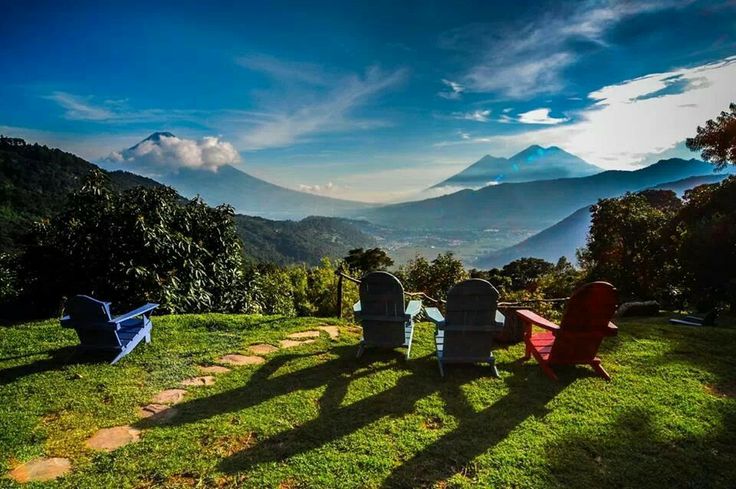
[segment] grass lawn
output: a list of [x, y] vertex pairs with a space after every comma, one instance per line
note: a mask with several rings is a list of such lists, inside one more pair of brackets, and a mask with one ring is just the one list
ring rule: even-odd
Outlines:
[[[437, 487], [544, 487], [579, 488], [614, 487], [736, 487], [736, 328], [693, 328], [667, 325], [664, 318], [619, 321], [620, 335], [605, 342], [600, 355], [613, 380], [605, 383], [587, 368], [558, 368], [560, 382], [549, 381], [534, 362], [516, 363], [524, 351], [521, 345], [497, 352], [500, 379], [491, 378], [485, 366], [449, 366], [446, 378], [440, 379], [433, 353], [433, 327], [423, 323], [417, 326], [411, 361], [404, 360], [401, 351], [368, 350], [359, 361], [355, 357], [359, 333], [349, 324], [331, 320], [207, 314], [154, 317], [153, 344], [143, 345], [116, 365], [79, 362], [85, 359], [74, 355], [75, 332], [60, 328], [55, 320], [0, 329], [0, 473], [38, 456], [70, 458], [73, 471], [47, 485], [65, 487]], [[213, 364], [222, 354], [246, 352], [249, 344], [265, 342], [275, 345], [288, 334], [327, 324], [340, 325], [340, 337], [332, 341], [324, 331], [316, 342], [270, 353], [262, 365], [231, 367], [233, 371], [217, 375], [215, 385], [191, 387], [168, 424], [139, 419], [138, 412], [160, 390], [180, 386], [181, 381], [200, 374], [196, 366]], [[89, 450], [84, 443], [97, 429], [129, 424], [141, 430], [141, 440], [108, 453]], [[21, 487], [3, 475], [0, 487]]]

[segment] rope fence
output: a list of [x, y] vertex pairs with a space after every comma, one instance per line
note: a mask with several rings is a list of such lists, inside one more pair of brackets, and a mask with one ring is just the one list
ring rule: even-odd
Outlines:
[[[337, 302], [337, 317], [342, 319], [343, 293], [344, 279], [359, 285], [362, 281], [340, 271], [334, 272], [338, 277]], [[566, 297], [564, 298], [536, 299], [527, 299], [515, 301], [503, 302], [498, 303], [498, 307], [518, 307], [526, 304], [541, 303], [554, 303], [567, 301], [570, 298]], [[435, 304], [446, 304], [445, 300], [434, 298], [421, 291], [419, 292], [405, 292], [406, 296], [419, 297]]]

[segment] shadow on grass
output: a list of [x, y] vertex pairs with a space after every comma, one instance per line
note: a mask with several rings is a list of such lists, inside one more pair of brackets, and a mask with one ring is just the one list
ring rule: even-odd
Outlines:
[[78, 346], [67, 346], [61, 348], [12, 357], [8, 357], [0, 359], [2, 361], [45, 355], [49, 357], [0, 370], [0, 385], [9, 384], [24, 377], [35, 374], [54, 370], [58, 370], [72, 364], [79, 364], [102, 363], [109, 362], [116, 354], [86, 352], [79, 350]]
[[[561, 443], [549, 446], [545, 450], [555, 478], [561, 487], [576, 488], [604, 487], [631, 488], [665, 487], [670, 488], [731, 488], [736, 487], [736, 465], [732, 464], [736, 454], [733, 439], [736, 429], [732, 413], [720, 412], [720, 423], [701, 436], [674, 434], [657, 426], [656, 416], [644, 408], [630, 408], [622, 413], [611, 426], [594, 434], [568, 437]], [[691, 428], [690, 433], [700, 430]]]

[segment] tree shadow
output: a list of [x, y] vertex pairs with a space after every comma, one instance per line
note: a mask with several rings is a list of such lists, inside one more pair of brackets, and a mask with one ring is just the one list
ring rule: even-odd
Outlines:
[[81, 351], [78, 346], [67, 346], [56, 349], [44, 351], [0, 359], [0, 361], [31, 357], [33, 356], [48, 355], [48, 357], [36, 361], [15, 366], [0, 370], [0, 385], [9, 384], [24, 377], [35, 374], [54, 370], [58, 370], [72, 364], [88, 364], [109, 361], [115, 356], [105, 353], [97, 353]]
[[548, 446], [545, 451], [551, 466], [551, 472], [561, 487], [576, 488], [603, 487], [631, 488], [646, 487], [688, 488], [703, 487], [736, 487], [736, 465], [732, 464], [736, 454], [733, 439], [736, 429], [733, 415], [724, 415], [718, 428], [699, 436], [670, 433], [663, 436], [662, 430], [656, 426], [656, 414], [640, 407], [625, 410], [611, 426], [592, 434], [567, 437], [560, 443]]

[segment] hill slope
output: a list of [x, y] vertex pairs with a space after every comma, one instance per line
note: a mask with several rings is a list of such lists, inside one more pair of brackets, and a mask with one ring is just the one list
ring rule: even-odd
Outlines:
[[[576, 259], [575, 251], [585, 245], [588, 232], [591, 224], [590, 205], [586, 205], [552, 226], [536, 234], [513, 246], [502, 249], [478, 259], [477, 265], [486, 268], [500, 267], [514, 260], [524, 257], [534, 257], [541, 258], [554, 263], [563, 255], [574, 264]], [[680, 196], [687, 190], [703, 184], [716, 183], [724, 179], [726, 175], [709, 175], [707, 176], [693, 177], [655, 186], [654, 188], [672, 190]]]
[[635, 191], [665, 183], [691, 177], [713, 174], [713, 167], [705, 162], [694, 160], [669, 159], [636, 171], [607, 171], [586, 177], [503, 184], [483, 188], [479, 190], [464, 190], [453, 194], [421, 201], [398, 204], [362, 211], [359, 217], [381, 225], [420, 230], [429, 230], [436, 228], [458, 231], [489, 228], [510, 229], [526, 228], [540, 230], [557, 222], [581, 207], [602, 198], [617, 196], [629, 191]]
[[555, 146], [544, 148], [534, 144], [510, 158], [501, 158], [487, 155], [477, 162], [453, 176], [431, 187], [433, 189], [449, 188], [453, 189], [464, 188], [477, 189], [491, 184], [521, 182], [586, 176], [601, 172], [601, 169]]
[[[22, 235], [34, 221], [53, 216], [61, 209], [68, 194], [80, 188], [85, 177], [97, 166], [69, 153], [39, 145], [30, 145], [19, 139], [3, 138], [0, 142], [0, 252], [17, 249]], [[288, 221], [276, 221], [237, 214], [235, 218], [239, 234], [244, 243], [244, 253], [255, 261], [283, 263], [302, 262], [315, 265], [324, 256], [335, 258], [345, 256], [350, 248], [372, 246], [375, 240], [361, 231], [357, 223], [345, 219], [313, 217], [298, 222]], [[125, 171], [107, 171], [99, 169], [109, 176], [114, 189], [120, 191], [140, 186], [148, 187], [163, 186], [160, 182]]]

